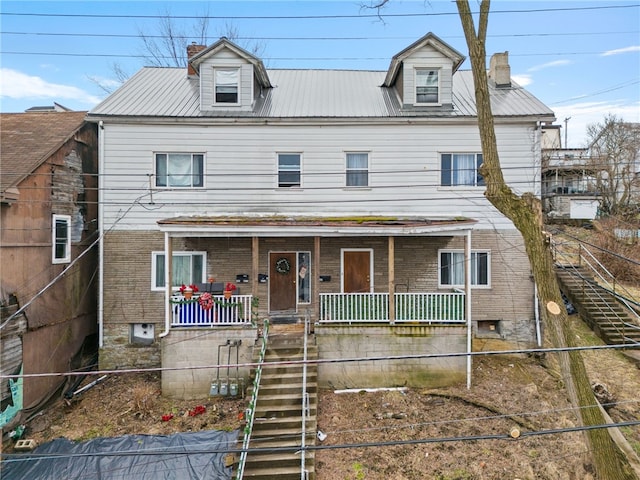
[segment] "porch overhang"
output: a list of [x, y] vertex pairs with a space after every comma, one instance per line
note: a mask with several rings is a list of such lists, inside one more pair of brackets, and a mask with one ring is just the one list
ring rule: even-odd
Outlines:
[[461, 217], [441, 218], [373, 216], [354, 217], [266, 216], [262, 217], [250, 216], [181, 216], [157, 221], [160, 231], [172, 237], [229, 237], [333, 237], [376, 236], [386, 237], [397, 236], [462, 236], [472, 230], [477, 220]]

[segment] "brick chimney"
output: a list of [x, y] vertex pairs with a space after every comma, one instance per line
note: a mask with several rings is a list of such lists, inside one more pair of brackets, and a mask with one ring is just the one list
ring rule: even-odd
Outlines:
[[196, 42], [192, 42], [189, 46], [188, 44], [187, 49], [188, 74], [190, 76], [196, 75], [195, 69], [191, 66], [190, 59], [202, 51], [205, 50], [206, 46], [196, 44]]
[[501, 88], [511, 87], [511, 83], [510, 68], [508, 60], [508, 52], [496, 53], [490, 58], [490, 66], [488, 76], [489, 80], [493, 82], [496, 87]]

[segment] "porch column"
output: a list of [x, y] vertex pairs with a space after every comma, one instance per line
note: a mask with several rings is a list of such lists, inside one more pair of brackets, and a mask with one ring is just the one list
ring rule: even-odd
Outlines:
[[171, 321], [171, 306], [170, 301], [172, 293], [172, 239], [167, 231], [165, 234], [164, 256], [165, 276], [165, 331], [158, 336], [163, 337], [169, 333]]
[[388, 240], [388, 280], [389, 302], [389, 320], [392, 325], [395, 321], [395, 237], [389, 235]]
[[257, 297], [258, 293], [258, 289], [259, 283], [258, 279], [259, 271], [259, 237], [252, 237], [252, 270], [251, 277], [252, 279], [251, 284], [252, 296]]
[[[312, 290], [311, 294], [313, 299], [312, 301], [316, 306], [315, 310], [315, 314], [316, 320], [320, 318], [319, 284], [320, 266], [320, 237], [315, 235], [314, 239], [314, 243], [313, 260], [315, 268], [310, 269], [314, 279], [311, 283]], [[315, 322], [311, 321], [311, 327], [313, 330], [313, 325]]]
[[[471, 353], [472, 349], [472, 334], [471, 311], [471, 230], [468, 230], [465, 237], [464, 259], [465, 261], [465, 310], [467, 326], [467, 353]], [[467, 355], [467, 388], [469, 389], [471, 385], [472, 355]]]

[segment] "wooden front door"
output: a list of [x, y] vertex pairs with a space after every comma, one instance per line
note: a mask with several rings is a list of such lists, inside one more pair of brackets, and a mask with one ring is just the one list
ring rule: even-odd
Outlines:
[[296, 293], [297, 289], [296, 280], [296, 252], [270, 252], [269, 257], [269, 312], [296, 312]]
[[344, 278], [343, 293], [367, 293], [371, 291], [371, 253], [369, 250], [363, 251], [345, 250], [343, 253], [343, 266]]

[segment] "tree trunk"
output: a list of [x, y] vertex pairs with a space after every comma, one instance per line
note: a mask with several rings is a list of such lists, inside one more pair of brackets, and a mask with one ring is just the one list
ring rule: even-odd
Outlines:
[[[485, 196], [498, 210], [511, 220], [522, 235], [542, 305], [546, 306], [551, 302], [561, 306], [563, 302], [557, 281], [550, 249], [543, 228], [540, 199], [529, 193], [517, 197], [504, 181], [499, 159], [487, 78], [485, 43], [490, 0], [482, 0], [477, 35], [468, 0], [457, 0], [458, 9], [468, 46], [474, 81], [478, 120], [484, 162], [480, 170], [486, 184]], [[595, 398], [579, 351], [559, 352], [559, 363], [569, 396], [576, 409], [578, 418], [584, 426], [601, 425], [606, 423]], [[598, 478], [608, 480], [637, 479], [625, 456], [613, 441], [606, 428], [587, 430], [587, 435]], [[566, 312], [561, 308], [558, 314], [554, 309], [541, 308], [543, 324], [554, 347], [575, 346], [574, 338], [568, 326]]]

